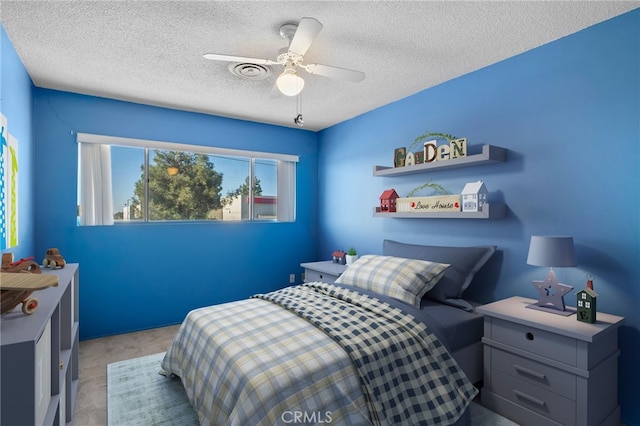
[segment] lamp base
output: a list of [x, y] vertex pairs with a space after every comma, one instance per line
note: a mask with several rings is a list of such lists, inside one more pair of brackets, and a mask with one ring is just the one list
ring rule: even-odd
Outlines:
[[570, 292], [574, 288], [571, 286], [559, 283], [552, 268], [551, 268], [545, 280], [546, 281], [532, 281], [533, 286], [539, 293], [538, 302], [527, 306], [529, 308], [535, 309], [564, 316], [568, 316], [575, 312], [575, 310], [567, 310], [564, 301], [564, 295]]
[[528, 308], [533, 309], [564, 316], [569, 316], [577, 312], [575, 308], [565, 307], [565, 310], [561, 310], [551, 305], [542, 306], [537, 304], [530, 304], [525, 306]]

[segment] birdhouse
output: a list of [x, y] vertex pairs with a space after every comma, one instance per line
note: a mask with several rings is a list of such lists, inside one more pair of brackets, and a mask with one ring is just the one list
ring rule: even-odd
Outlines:
[[597, 294], [593, 289], [587, 288], [577, 292], [577, 320], [580, 321], [590, 323], [596, 323], [596, 302]]
[[462, 212], [479, 212], [483, 210], [483, 206], [487, 201], [488, 191], [482, 180], [474, 182], [470, 182], [465, 185], [461, 193], [462, 203]]
[[380, 197], [380, 212], [396, 212], [396, 200], [400, 197], [394, 189], [389, 189], [384, 191]]
[[332, 257], [333, 263], [343, 264], [342, 265], [346, 264], [346, 255], [345, 251], [337, 250], [332, 253]]

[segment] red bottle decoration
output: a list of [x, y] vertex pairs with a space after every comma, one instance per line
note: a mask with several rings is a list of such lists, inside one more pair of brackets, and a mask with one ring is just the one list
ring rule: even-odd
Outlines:
[[589, 289], [593, 290], [593, 278], [589, 273], [587, 276], [587, 281], [586, 285]]

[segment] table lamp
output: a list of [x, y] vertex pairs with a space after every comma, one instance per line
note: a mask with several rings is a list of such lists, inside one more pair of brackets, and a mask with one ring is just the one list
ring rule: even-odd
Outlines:
[[576, 266], [575, 252], [574, 247], [573, 238], [569, 236], [532, 236], [531, 238], [527, 261], [528, 265], [551, 267], [545, 281], [533, 281], [532, 283], [539, 295], [538, 302], [527, 306], [529, 308], [540, 310], [551, 313], [568, 316], [574, 313], [576, 309], [567, 309], [564, 302], [564, 295], [573, 289], [573, 286], [562, 284], [558, 282], [553, 267], [567, 267]]

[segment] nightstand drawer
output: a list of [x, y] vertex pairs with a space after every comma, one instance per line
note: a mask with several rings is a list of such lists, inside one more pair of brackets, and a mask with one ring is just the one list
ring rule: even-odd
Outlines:
[[328, 273], [316, 271], [309, 269], [305, 269], [305, 282], [312, 282], [319, 281], [331, 284], [333, 284], [337, 278], [337, 276]]
[[576, 406], [574, 401], [568, 399], [536, 386], [532, 386], [524, 381], [495, 369], [492, 373], [492, 380], [491, 391], [496, 394], [513, 402], [519, 406], [530, 410], [566, 426], [575, 425]]
[[305, 268], [305, 275], [304, 282], [314, 282], [319, 281], [331, 284], [333, 284], [338, 277], [346, 270], [346, 266], [330, 261], [319, 261], [317, 262], [313, 262], [301, 263], [301, 267]]
[[543, 356], [573, 366], [577, 364], [577, 355], [576, 340], [572, 338], [538, 329], [533, 327], [493, 318], [490, 327], [490, 338], [495, 341], [529, 352]]
[[505, 352], [498, 349], [491, 348], [491, 369], [498, 370], [531, 384], [566, 397], [572, 400], [576, 400], [576, 385], [577, 379], [575, 375], [534, 361], [529, 359]]

